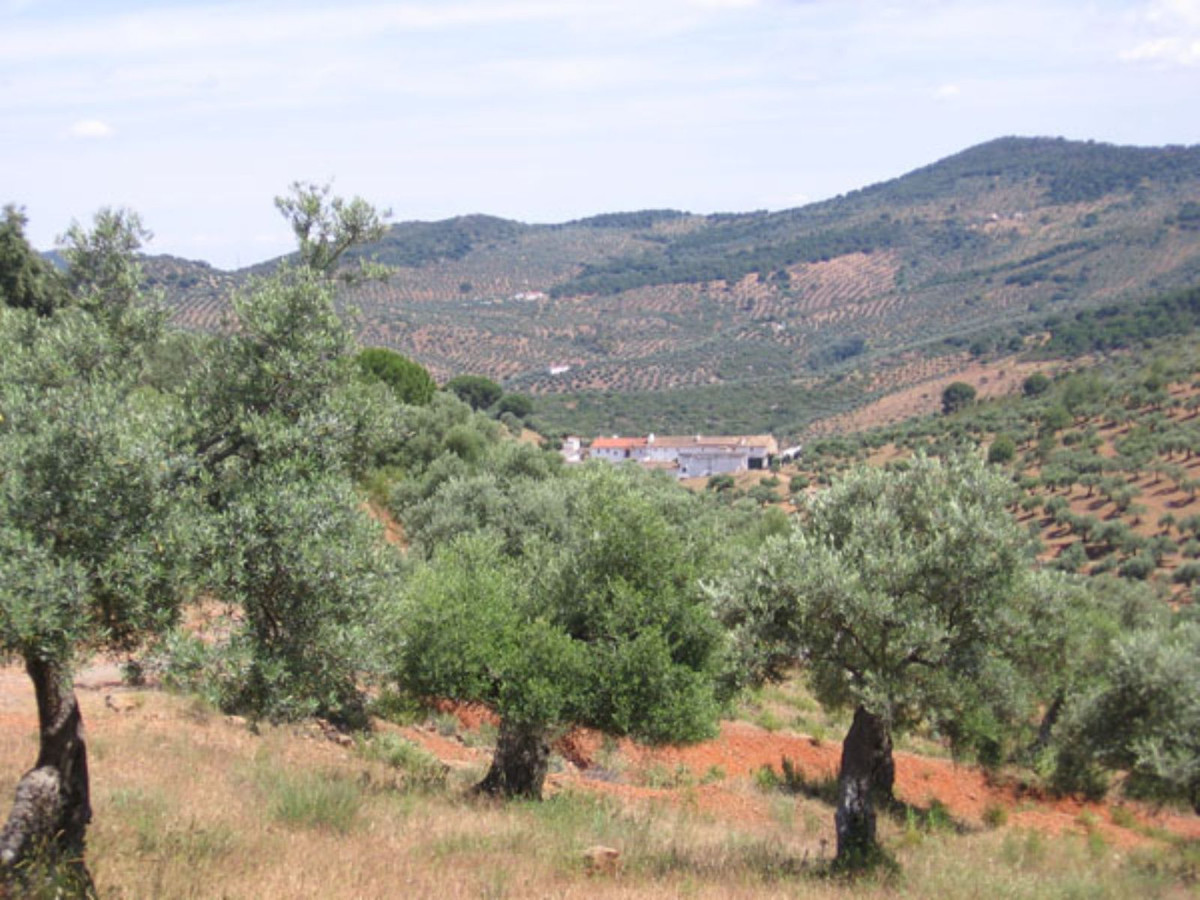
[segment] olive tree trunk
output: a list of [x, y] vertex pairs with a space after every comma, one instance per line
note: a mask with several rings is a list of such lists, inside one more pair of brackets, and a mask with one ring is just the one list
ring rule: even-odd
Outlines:
[[837, 843], [836, 861], [839, 866], [854, 868], [868, 865], [877, 858], [879, 851], [876, 835], [876, 818], [875, 803], [877, 799], [891, 800], [894, 781], [894, 767], [891, 738], [883, 720], [860, 706], [856, 710], [852, 725], [844, 741], [839, 776], [839, 801], [835, 816]]
[[1036, 737], [1027, 750], [1030, 756], [1034, 756], [1046, 749], [1050, 744], [1054, 728], [1059, 720], [1066, 699], [1064, 690], [1059, 690], [1044, 713]]
[[5, 885], [18, 887], [35, 878], [52, 879], [57, 888], [67, 895], [91, 896], [94, 892], [84, 859], [86, 829], [91, 817], [86, 751], [82, 719], [69, 668], [60, 663], [31, 658], [26, 660], [26, 669], [34, 685], [39, 716], [40, 744], [36, 766], [19, 780], [9, 818], [0, 833], [0, 897]]
[[548, 768], [550, 749], [545, 727], [516, 723], [506, 718], [501, 720], [496, 748], [490, 768], [485, 777], [475, 788], [475, 792], [510, 798], [521, 797], [540, 800]]

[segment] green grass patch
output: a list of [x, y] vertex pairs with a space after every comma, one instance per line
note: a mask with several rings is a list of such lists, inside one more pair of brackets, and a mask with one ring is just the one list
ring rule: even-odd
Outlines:
[[382, 763], [400, 772], [405, 788], [423, 791], [440, 790], [445, 788], [448, 772], [448, 767], [430, 753], [412, 742], [390, 732], [359, 739], [356, 743], [356, 749], [364, 758]]
[[273, 771], [262, 768], [257, 775], [258, 786], [266, 796], [266, 808], [273, 819], [289, 827], [322, 829], [341, 834], [349, 833], [356, 825], [364, 800], [362, 788], [351, 779], [338, 773]]

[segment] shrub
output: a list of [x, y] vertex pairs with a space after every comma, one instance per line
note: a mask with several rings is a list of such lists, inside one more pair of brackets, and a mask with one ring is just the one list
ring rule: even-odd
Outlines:
[[727, 491], [735, 487], [735, 481], [732, 475], [726, 474], [717, 474], [709, 477], [706, 486], [708, 490], [720, 492]]
[[355, 823], [364, 798], [357, 784], [345, 777], [327, 773], [309, 772], [299, 774], [271, 771], [260, 774], [260, 784], [268, 796], [268, 807], [273, 817], [287, 825], [295, 827], [325, 829], [340, 833], [349, 832]]
[[510, 412], [506, 411], [499, 415], [499, 420], [514, 437], [520, 436], [524, 429], [524, 423], [522, 419]]
[[1166, 627], [1143, 629], [1115, 640], [1100, 673], [1100, 687], [1082, 698], [1071, 715], [1063, 744], [1085, 763], [1098, 763], [1108, 768], [1128, 771], [1124, 789], [1132, 795], [1160, 799], [1179, 798], [1200, 812], [1200, 624], [1181, 620]]
[[1030, 375], [1023, 381], [1022, 388], [1023, 394], [1027, 397], [1033, 397], [1042, 395], [1050, 388], [1051, 384], [1049, 377], [1042, 373], [1038, 372]]
[[942, 393], [942, 410], [944, 414], [949, 415], [965, 408], [975, 402], [976, 396], [976, 389], [966, 382], [956, 381], [947, 386]]
[[1012, 437], [1006, 434], [1001, 434], [996, 437], [989, 448], [987, 461], [992, 464], [1001, 464], [1010, 462], [1015, 458], [1016, 446]]
[[495, 415], [500, 416], [506, 413], [510, 413], [518, 419], [525, 420], [533, 413], [534, 406], [532, 398], [521, 394], [512, 393], [504, 395], [496, 404]]
[[485, 435], [470, 425], [463, 424], [452, 426], [447, 433], [443, 442], [445, 450], [467, 462], [474, 462], [483, 457], [487, 449], [487, 441]]
[[394, 734], [384, 733], [365, 740], [360, 739], [357, 745], [359, 752], [366, 758], [381, 762], [402, 772], [407, 786], [419, 790], [439, 789], [445, 786], [448, 768], [430, 753], [417, 745]]
[[407, 404], [424, 406], [429, 403], [437, 389], [437, 385], [426, 369], [418, 363], [387, 348], [366, 348], [357, 355], [356, 362], [364, 376], [387, 384], [399, 400]]
[[1173, 575], [1173, 581], [1178, 584], [1185, 584], [1190, 585], [1200, 581], [1200, 562], [1193, 561], [1181, 565], [1176, 569]]
[[982, 820], [986, 826], [993, 829], [1001, 827], [1007, 823], [1008, 819], [1008, 812], [1004, 806], [997, 804], [990, 804], [983, 810]]
[[1143, 553], [1139, 553], [1128, 559], [1119, 567], [1118, 574], [1122, 577], [1140, 580], [1146, 580], [1156, 567], [1153, 557]]
[[483, 376], [473, 375], [462, 375], [451, 379], [444, 385], [444, 389], [454, 394], [467, 403], [475, 410], [486, 410], [501, 399], [504, 390], [495, 382]]

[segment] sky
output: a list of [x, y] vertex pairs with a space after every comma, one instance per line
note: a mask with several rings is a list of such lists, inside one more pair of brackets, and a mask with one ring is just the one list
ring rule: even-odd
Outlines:
[[789, 208], [891, 178], [989, 139], [1006, 135], [1045, 135], [1137, 145], [1200, 144], [1200, 0], [476, 0], [183, 2], [179, 0], [0, 0], [0, 202], [24, 206], [33, 244], [47, 250], [74, 220], [86, 223], [101, 206], [131, 207], [155, 235], [147, 251], [203, 259], [226, 269], [250, 264], [291, 249], [291, 236], [271, 201], [296, 180], [323, 183], [391, 210], [393, 221], [437, 219], [478, 212], [533, 222], [558, 222], [604, 212], [658, 207], [707, 212]]

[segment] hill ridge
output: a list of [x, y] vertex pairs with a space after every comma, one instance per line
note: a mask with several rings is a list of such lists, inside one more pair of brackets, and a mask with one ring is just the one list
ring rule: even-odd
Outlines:
[[[1055, 138], [1009, 136], [982, 143], [903, 175], [827, 200], [787, 210], [699, 215], [671, 209], [608, 213], [558, 224], [534, 225], [482, 214], [393, 225], [384, 241], [362, 251], [396, 267], [390, 281], [361, 288], [344, 299], [357, 310], [363, 343], [393, 347], [425, 364], [440, 379], [468, 372], [495, 378], [514, 390], [540, 395], [544, 421], [551, 428], [594, 432], [678, 429], [795, 433], [807, 422], [871, 397], [856, 383], [865, 365], [901, 374], [915, 360], [1007, 342], [1016, 350], [1049, 316], [1129, 302], [1200, 282], [1200, 234], [1189, 211], [1200, 197], [1200, 147], [1128, 147]], [[246, 275], [152, 259], [149, 276], [165, 290], [177, 321], [194, 329], [215, 327], [225, 295]]]

